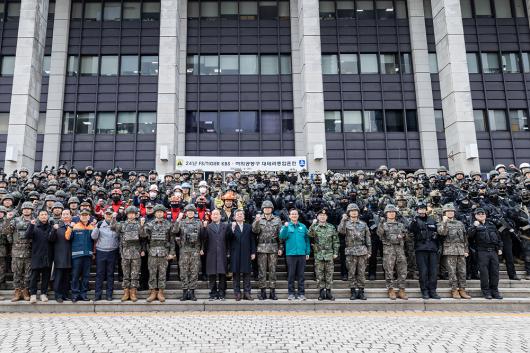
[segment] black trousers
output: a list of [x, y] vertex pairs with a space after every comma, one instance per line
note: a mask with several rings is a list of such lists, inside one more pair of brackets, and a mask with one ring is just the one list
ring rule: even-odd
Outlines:
[[139, 290], [144, 290], [148, 289], [149, 272], [148, 263], [148, 256], [146, 253], [145, 256], [141, 257], [141, 266], [139, 283], [140, 287]]
[[41, 285], [41, 294], [47, 294], [48, 290], [49, 283], [51, 271], [51, 268], [45, 267], [46, 268], [33, 269], [31, 270], [30, 285], [30, 295], [36, 295], [38, 290], [37, 286], [40, 279]]
[[233, 285], [234, 293], [240, 293], [241, 291], [240, 284], [241, 278], [242, 276], [243, 282], [243, 287], [244, 293], [250, 293], [251, 291], [251, 274], [249, 273], [241, 273], [237, 272], [239, 273], [233, 273]]
[[113, 292], [114, 278], [114, 272], [118, 249], [113, 251], [96, 251], [96, 271], [95, 296], [101, 296], [103, 287], [103, 282], [106, 281], [106, 293], [107, 297], [111, 297]]
[[422, 291], [427, 291], [431, 292], [436, 291], [437, 287], [439, 257], [437, 252], [421, 251], [416, 251], [416, 261], [419, 275], [419, 279], [420, 287]]
[[498, 292], [499, 274], [499, 259], [496, 250], [488, 251], [482, 250], [478, 250], [478, 261], [480, 276], [481, 290], [484, 292], [494, 293]]
[[298, 295], [305, 295], [305, 290], [304, 281], [305, 283], [304, 275], [306, 260], [305, 255], [292, 255], [286, 256], [288, 271], [288, 294], [291, 295], [295, 294], [294, 284], [295, 280], [298, 282]]
[[503, 243], [502, 256], [504, 257], [509, 278], [512, 279], [516, 276], [516, 272], [514, 262], [512, 236], [510, 232], [505, 230], [501, 234], [501, 238]]
[[61, 299], [66, 300], [68, 297], [68, 293], [70, 286], [70, 268], [55, 268], [54, 273], [53, 290], [55, 299]]
[[[226, 291], [226, 275], [224, 274], [211, 274], [209, 275], [208, 276], [209, 284], [210, 296], [223, 296], [224, 298]], [[217, 280], [218, 277], [218, 282]]]
[[369, 275], [372, 276], [371, 275], [375, 276], [376, 275], [377, 265], [377, 260], [378, 256], [382, 257], [382, 243], [379, 237], [375, 233], [371, 235], [372, 252], [369, 259], [368, 270]]
[[339, 249], [340, 272], [342, 277], [347, 276], [348, 274], [346, 263], [345, 248], [345, 237], [340, 236], [342, 237], [339, 237], [339, 244], [340, 242]]

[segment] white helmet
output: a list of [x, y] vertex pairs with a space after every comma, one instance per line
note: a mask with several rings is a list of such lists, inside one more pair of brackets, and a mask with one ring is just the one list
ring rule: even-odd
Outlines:
[[524, 162], [525, 163], [521, 163], [519, 167], [520, 170], [525, 169], [530, 169], [530, 163]]
[[198, 185], [198, 187], [202, 187], [203, 186], [208, 187], [208, 185], [206, 181], [205, 180], [201, 180]]

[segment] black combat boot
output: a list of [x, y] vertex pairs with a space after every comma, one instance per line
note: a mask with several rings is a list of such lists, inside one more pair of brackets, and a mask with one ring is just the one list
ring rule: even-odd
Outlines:
[[327, 289], [326, 292], [326, 299], [333, 301], [335, 300], [335, 297], [332, 295], [331, 290], [332, 289]]
[[186, 301], [188, 298], [188, 291], [187, 289], [183, 289], [182, 298], [181, 296], [180, 301]]
[[197, 299], [194, 292], [194, 289], [190, 289], [192, 290], [189, 290], [188, 296], [189, 300], [193, 301], [197, 301]]
[[262, 288], [259, 295], [258, 294], [258, 299], [261, 300], [266, 300], [267, 298], [266, 289], [264, 288]]
[[357, 294], [355, 288], [351, 288], [351, 293], [350, 300], [354, 300], [357, 299]]
[[324, 289], [320, 289], [320, 293], [318, 299], [320, 301], [324, 300], [325, 298], [326, 300], [326, 290]]
[[274, 300], [278, 300], [277, 295], [276, 297], [275, 289], [273, 288], [270, 289], [270, 294], [269, 299]]
[[367, 300], [367, 299], [364, 292], [364, 288], [359, 288], [358, 292], [357, 293], [357, 299], [363, 300]]

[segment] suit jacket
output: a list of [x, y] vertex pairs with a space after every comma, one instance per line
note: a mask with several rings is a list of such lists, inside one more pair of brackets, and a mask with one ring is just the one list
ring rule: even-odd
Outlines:
[[[229, 233], [230, 247], [230, 264], [231, 272], [236, 273], [252, 273], [251, 254], [256, 254], [256, 235], [252, 231], [251, 225], [244, 223], [242, 232], [238, 224], [236, 226], [235, 231]], [[231, 225], [229, 225], [230, 229], [231, 231]]]

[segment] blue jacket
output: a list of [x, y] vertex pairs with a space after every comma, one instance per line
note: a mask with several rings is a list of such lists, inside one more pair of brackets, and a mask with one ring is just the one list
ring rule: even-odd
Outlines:
[[91, 237], [91, 234], [95, 226], [89, 223], [85, 226], [82, 222], [78, 222], [72, 227], [68, 227], [65, 236], [66, 240], [70, 240], [71, 244], [72, 252], [72, 259], [85, 256], [93, 256], [93, 241]]
[[279, 235], [280, 239], [285, 241], [285, 246], [286, 256], [303, 255], [310, 255], [310, 243], [308, 235], [308, 231], [307, 227], [303, 224], [299, 222], [296, 227], [292, 222], [289, 222], [288, 227], [284, 226], [282, 227]]

